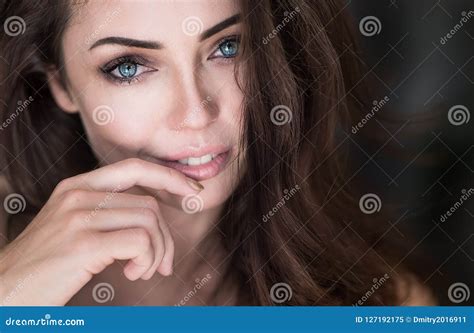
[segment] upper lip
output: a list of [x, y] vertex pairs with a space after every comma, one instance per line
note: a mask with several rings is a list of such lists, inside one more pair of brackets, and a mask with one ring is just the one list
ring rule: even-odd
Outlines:
[[215, 154], [217, 155], [228, 151], [230, 148], [226, 146], [222, 145], [211, 145], [207, 146], [198, 148], [188, 147], [181, 150], [177, 153], [171, 154], [164, 157], [160, 157], [161, 160], [168, 161], [175, 161], [191, 157], [201, 157], [205, 155], [211, 154]]

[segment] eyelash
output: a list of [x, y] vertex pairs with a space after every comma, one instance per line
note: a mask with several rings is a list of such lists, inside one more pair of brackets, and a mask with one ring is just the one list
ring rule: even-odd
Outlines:
[[[130, 78], [126, 78], [118, 76], [112, 73], [112, 72], [116, 70], [120, 65], [128, 63], [138, 65], [138, 69], [141, 65], [142, 66], [150, 68], [147, 60], [139, 56], [135, 55], [124, 55], [113, 60], [101, 67], [100, 70], [106, 77], [108, 79], [116, 83], [121, 84], [131, 84], [139, 81], [142, 75], [148, 73], [158, 71], [152, 68], [151, 69], [136, 75]], [[219, 51], [221, 46], [226, 42], [240, 42], [240, 35], [231, 35], [223, 38], [217, 42], [215, 50], [213, 54]], [[217, 59], [225, 63], [229, 63], [234, 61], [235, 56], [230, 57], [218, 56], [212, 56], [209, 58], [210, 60]]]
[[112, 73], [115, 70], [121, 65], [127, 63], [135, 64], [141, 66], [148, 67], [149, 63], [143, 58], [139, 56], [133, 55], [124, 55], [113, 60], [100, 68], [101, 72], [106, 76], [106, 78], [120, 84], [131, 84], [135, 82], [139, 81], [141, 75], [145, 73], [157, 71], [154, 69], [152, 69], [136, 76], [129, 78], [120, 77]]
[[[220, 49], [221, 45], [222, 45], [226, 42], [230, 42], [229, 41], [233, 42], [237, 42], [239, 46], [240, 40], [240, 36], [238, 35], [231, 35], [233, 36], [228, 36], [223, 38], [216, 43], [216, 48], [214, 52], [214, 53]], [[221, 59], [222, 61], [227, 62], [233, 62], [234, 58], [235, 60], [235, 55], [234, 57], [211, 57], [210, 59], [222, 58]], [[237, 49], [237, 53], [238, 55], [238, 51]]]

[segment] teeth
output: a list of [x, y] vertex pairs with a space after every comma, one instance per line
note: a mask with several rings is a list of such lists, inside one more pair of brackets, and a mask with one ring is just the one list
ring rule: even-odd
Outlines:
[[214, 159], [217, 155], [218, 154], [209, 154], [199, 157], [191, 157], [183, 159], [178, 160], [178, 162], [185, 165], [189, 165], [194, 166], [208, 163], [209, 162]]

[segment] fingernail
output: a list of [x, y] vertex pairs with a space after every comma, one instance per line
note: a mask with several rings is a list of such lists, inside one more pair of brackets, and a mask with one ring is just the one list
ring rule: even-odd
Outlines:
[[202, 191], [204, 188], [204, 186], [200, 183], [191, 178], [187, 178], [187, 181], [190, 186], [197, 191]]

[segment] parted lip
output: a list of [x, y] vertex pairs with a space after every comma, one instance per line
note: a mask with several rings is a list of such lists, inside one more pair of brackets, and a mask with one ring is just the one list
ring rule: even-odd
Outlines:
[[210, 145], [202, 147], [196, 148], [190, 147], [184, 148], [177, 153], [165, 156], [166, 157], [159, 157], [160, 160], [167, 161], [175, 161], [191, 157], [200, 157], [209, 154], [214, 154], [218, 155], [226, 152], [230, 150], [230, 147], [223, 145]]

